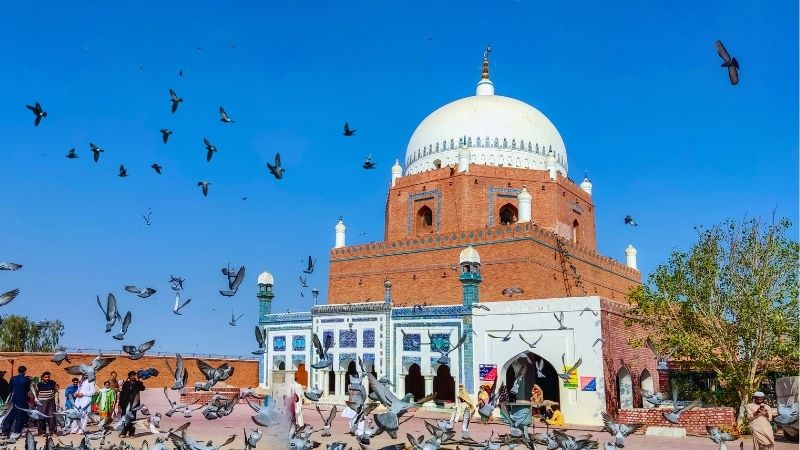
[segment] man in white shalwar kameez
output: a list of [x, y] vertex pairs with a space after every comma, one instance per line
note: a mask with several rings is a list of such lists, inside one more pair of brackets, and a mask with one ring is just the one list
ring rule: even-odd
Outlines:
[[85, 432], [90, 410], [88, 407], [91, 404], [92, 398], [96, 391], [96, 387], [94, 382], [89, 382], [86, 375], [82, 375], [80, 385], [74, 395], [75, 399], [73, 402], [75, 408], [85, 411], [81, 418], [81, 419], [72, 420], [70, 432], [72, 434], [77, 434]]
[[294, 417], [295, 423], [298, 428], [304, 426], [304, 421], [302, 409], [304, 399], [304, 395], [303, 386], [301, 385], [295, 380], [290, 386], [290, 397], [293, 397], [293, 405]]

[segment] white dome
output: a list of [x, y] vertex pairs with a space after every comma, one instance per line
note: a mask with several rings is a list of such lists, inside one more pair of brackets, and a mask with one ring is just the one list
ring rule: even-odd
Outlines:
[[480, 257], [478, 253], [473, 246], [469, 245], [468, 247], [461, 251], [459, 258], [459, 263], [475, 263], [480, 264]]
[[548, 118], [532, 106], [512, 98], [483, 93], [452, 102], [436, 110], [423, 120], [412, 135], [406, 151], [406, 174], [418, 173], [444, 166], [458, 163], [459, 145], [470, 147], [470, 163], [497, 166], [515, 167], [545, 170], [546, 156], [551, 148], [555, 154], [557, 171], [567, 174], [567, 156], [565, 146], [559, 132]]
[[257, 284], [260, 285], [274, 285], [273, 275], [265, 271], [260, 274], [257, 279]]

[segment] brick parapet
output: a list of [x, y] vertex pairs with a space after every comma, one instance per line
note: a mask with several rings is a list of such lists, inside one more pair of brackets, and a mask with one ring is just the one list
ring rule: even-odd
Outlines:
[[707, 436], [706, 426], [723, 426], [731, 430], [736, 430], [736, 420], [734, 408], [726, 407], [712, 407], [710, 408], [696, 408], [685, 412], [681, 416], [678, 424], [672, 424], [662, 417], [662, 413], [670, 408], [649, 408], [619, 409], [617, 416], [617, 420], [622, 423], [640, 423], [646, 425], [637, 431], [637, 433], [644, 433], [648, 427], [654, 426], [671, 428], [678, 427], [685, 428], [688, 435]]

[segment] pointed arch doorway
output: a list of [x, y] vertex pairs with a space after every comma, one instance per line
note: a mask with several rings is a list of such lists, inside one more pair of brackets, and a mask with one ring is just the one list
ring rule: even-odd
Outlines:
[[[523, 366], [526, 370], [523, 379], [521, 380], [519, 389], [516, 395], [516, 400], [529, 400], [531, 396], [531, 391], [535, 383], [541, 388], [543, 393], [543, 399], [560, 403], [560, 386], [558, 374], [555, 368], [550, 362], [533, 352], [528, 351], [523, 354], [518, 355], [506, 362], [503, 366], [503, 371], [500, 376], [505, 376], [506, 385], [510, 390], [515, 380], [521, 375]], [[543, 377], [540, 377], [535, 366], [540, 361], [544, 361], [544, 366], [541, 370]]]

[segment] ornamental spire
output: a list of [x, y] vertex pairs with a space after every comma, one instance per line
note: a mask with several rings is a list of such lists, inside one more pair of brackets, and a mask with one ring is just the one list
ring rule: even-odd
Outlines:
[[490, 45], [487, 45], [484, 51], [482, 69], [482, 79], [489, 79], [489, 54], [491, 53], [492, 49]]

